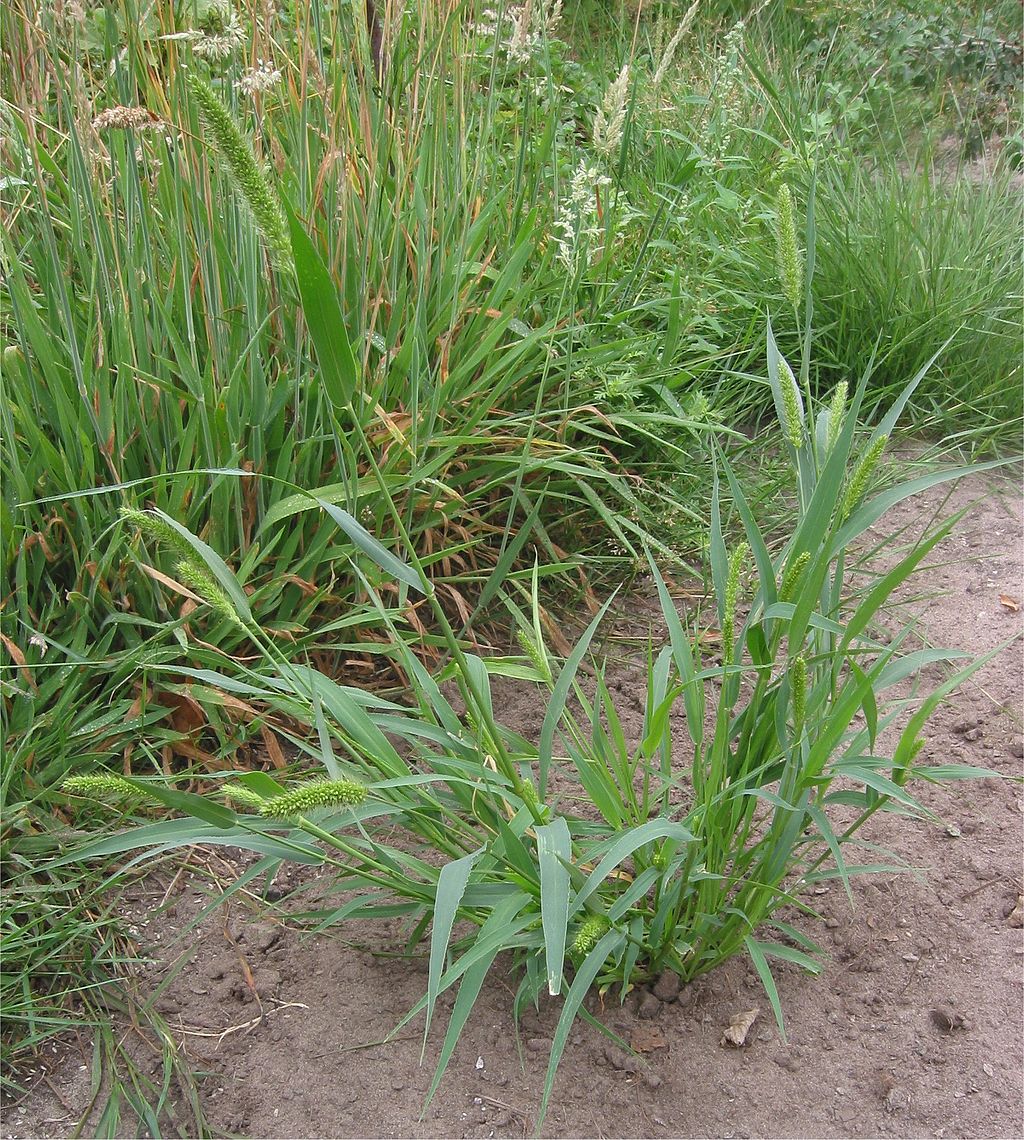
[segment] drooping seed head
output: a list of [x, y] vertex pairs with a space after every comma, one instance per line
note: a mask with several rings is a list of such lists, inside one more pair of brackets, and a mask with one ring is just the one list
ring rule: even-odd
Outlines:
[[290, 820], [317, 809], [337, 807], [353, 807], [363, 802], [368, 794], [366, 787], [353, 780], [317, 780], [300, 785], [285, 793], [263, 801], [260, 807], [260, 814], [267, 818]]
[[256, 158], [250, 141], [241, 131], [231, 114], [209, 84], [191, 70], [186, 74], [189, 89], [196, 103], [207, 134], [226, 165], [233, 188], [243, 204], [247, 206], [262, 237], [271, 259], [283, 269], [291, 265], [291, 243], [283, 207], [262, 166]]
[[195, 554], [190, 551], [190, 556], [179, 560], [175, 568], [178, 578], [201, 598], [213, 610], [220, 616], [234, 625], [244, 630], [246, 626], [227, 594], [207, 568]]

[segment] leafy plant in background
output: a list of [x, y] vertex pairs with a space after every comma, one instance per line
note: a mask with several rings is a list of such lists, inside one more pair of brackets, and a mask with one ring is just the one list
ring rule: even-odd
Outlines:
[[[261, 854], [247, 881], [290, 859], [325, 867], [357, 895], [322, 917], [322, 926], [385, 913], [407, 917], [410, 948], [427, 941], [428, 991], [402, 1023], [425, 1011], [428, 1034], [441, 993], [457, 990], [429, 1096], [433, 1095], [496, 957], [509, 952], [521, 972], [515, 1007], [565, 991], [537, 1122], [543, 1121], [568, 1035], [592, 987], [620, 992], [667, 969], [690, 981], [740, 952], [749, 955], [783, 1027], [770, 958], [819, 970], [814, 940], [779, 913], [787, 906], [814, 916], [802, 896], [816, 883], [894, 868], [893, 864], [851, 860], [860, 826], [881, 810], [930, 817], [908, 789], [915, 780], [941, 781], [984, 774], [976, 768], [917, 764], [923, 726], [940, 699], [982, 662], [973, 663], [913, 703], [891, 756], [878, 755], [879, 734], [910, 710], [904, 700], [887, 703], [889, 691], [928, 664], [958, 655], [914, 647], [909, 627], [885, 644], [870, 635], [879, 610], [953, 525], [949, 522], [919, 542], [865, 588], [853, 588], [847, 571], [852, 546], [896, 502], [959, 473], [941, 472], [874, 493], [874, 478], [883, 447], [923, 374], [914, 378], [866, 438], [858, 430], [867, 373], [849, 400], [843, 387], [820, 406], [807, 389], [808, 361], [794, 373], [768, 332], [769, 381], [795, 479], [797, 516], [783, 546], [773, 554], [723, 452], [717, 460], [746, 539], [728, 545], [716, 479], [710, 523], [709, 556], [721, 643], [721, 663], [703, 662], [699, 641], [685, 627], [654, 557], [648, 560], [669, 640], [648, 656], [645, 716], [639, 740], [627, 740], [601, 665], [590, 684], [579, 671], [614, 597], [607, 599], [563, 662], [546, 647], [535, 575], [528, 613], [510, 601], [526, 657], [513, 663], [467, 654], [411, 541], [402, 562], [347, 513], [318, 502], [372, 564], [357, 570], [411, 682], [412, 709], [385, 701], [288, 662], [258, 628], [244, 594], [219, 555], [165, 514], [133, 515], [131, 521], [176, 551], [182, 577], [261, 648], [261, 665], [243, 670], [185, 670], [196, 688], [242, 696], [316, 727], [324, 777], [288, 787], [262, 772], [227, 773], [205, 797], [173, 790], [161, 782], [117, 776], [73, 777], [64, 791], [98, 801], [146, 798], [185, 814], [86, 843], [57, 864], [140, 848], [162, 851], [194, 843], [232, 844]], [[327, 269], [293, 214], [289, 221], [296, 280], [339, 432], [348, 431], [352, 455], [365, 457], [396, 528], [405, 529], [353, 400], [359, 389]], [[465, 713], [462, 718], [397, 630], [381, 591], [389, 582], [425, 597], [450, 656], [442, 676], [456, 683]], [[503, 725], [492, 704], [491, 676], [504, 671], [532, 680], [549, 693], [538, 741], [526, 741]], [[783, 194], [779, 239], [782, 285], [802, 314], [810, 343], [810, 269], [801, 298], [795, 233]], [[673, 708], [684, 710], [682, 739], [673, 739]], [[739, 618], [746, 577], [753, 576], [747, 616]]]

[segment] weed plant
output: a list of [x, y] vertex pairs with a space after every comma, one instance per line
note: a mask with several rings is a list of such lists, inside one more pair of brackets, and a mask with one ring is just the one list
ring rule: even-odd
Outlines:
[[[927, 717], [949, 691], [984, 662], [974, 662], [914, 701], [891, 700], [891, 689], [932, 663], [958, 655], [914, 646], [909, 626], [884, 643], [871, 637], [875, 615], [954, 524], [936, 528], [866, 587], [854, 588], [847, 575], [852, 548], [894, 503], [958, 474], [943, 471], [876, 492], [875, 472], [890, 435], [924, 373], [917, 374], [870, 432], [859, 430], [868, 370], [850, 398], [843, 384], [821, 405], [809, 394], [807, 357], [794, 373], [768, 330], [768, 379], [793, 475], [796, 517], [781, 549], [772, 553], [725, 454], [718, 450], [708, 539], [710, 567], [721, 645], [721, 663], [704, 662], [699, 642], [681, 618], [654, 556], [647, 559], [669, 640], [661, 649], [649, 648], [644, 722], [638, 740], [628, 740], [600, 662], [589, 685], [580, 670], [614, 595], [605, 602], [563, 662], [546, 645], [535, 575], [529, 613], [512, 604], [525, 657], [496, 663], [466, 652], [406, 531], [407, 560], [400, 560], [349, 514], [309, 494], [369, 561], [354, 568], [393, 634], [393, 647], [411, 681], [412, 708], [386, 702], [290, 663], [258, 626], [239, 583], [210, 547], [162, 512], [133, 512], [131, 522], [178, 553], [182, 576], [260, 650], [260, 666], [229, 671], [186, 670], [197, 688], [238, 695], [316, 727], [323, 777], [287, 787], [265, 773], [228, 773], [205, 796], [179, 791], [162, 782], [106, 775], [70, 777], [63, 791], [96, 803], [153, 802], [182, 814], [87, 842], [55, 865], [142, 848], [162, 851], [196, 843], [233, 844], [263, 856], [249, 875], [273, 874], [284, 859], [322, 866], [357, 894], [322, 918], [322, 926], [385, 914], [406, 917], [410, 952], [424, 942], [429, 961], [427, 992], [397, 1028], [424, 1012], [428, 1035], [441, 993], [457, 991], [427, 1101], [434, 1094], [487, 976], [501, 953], [510, 955], [519, 975], [515, 1011], [547, 994], [564, 995], [536, 1124], [541, 1128], [570, 1030], [592, 989], [619, 993], [668, 969], [688, 982], [741, 952], [749, 955], [784, 1033], [771, 959], [818, 972], [821, 950], [783, 911], [815, 915], [803, 896], [822, 880], [840, 880], [849, 895], [852, 876], [895, 869], [899, 860], [859, 841], [859, 828], [879, 811], [932, 818], [913, 796], [912, 785], [988, 774], [966, 766], [917, 764]], [[298, 289], [336, 420], [371, 466], [382, 502], [399, 531], [406, 530], [355, 404], [358, 392], [334, 290], [324, 263], [295, 217], [288, 215]], [[389, 584], [425, 598], [450, 655], [444, 674], [460, 693], [463, 717], [400, 634], [381, 595]], [[501, 723], [492, 700], [493, 674], [514, 673], [547, 691], [540, 739], [529, 742]], [[791, 216], [779, 231], [780, 278], [810, 345], [810, 273], [804, 278]], [[728, 546], [718, 478], [727, 483], [745, 538]], [[881, 754], [881, 733], [891, 726], [898, 736], [891, 754]]]

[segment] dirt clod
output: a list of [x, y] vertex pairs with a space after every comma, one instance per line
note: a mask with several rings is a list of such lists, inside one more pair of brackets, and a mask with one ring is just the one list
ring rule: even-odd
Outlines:
[[658, 978], [652, 990], [653, 995], [661, 1001], [666, 1003], [674, 1001], [679, 997], [681, 986], [681, 980], [678, 974], [671, 970], [665, 970]]

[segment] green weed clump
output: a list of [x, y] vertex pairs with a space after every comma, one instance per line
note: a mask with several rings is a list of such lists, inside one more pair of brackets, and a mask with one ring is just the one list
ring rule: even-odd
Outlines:
[[[819, 403], [784, 359], [769, 328], [768, 379], [787, 443], [798, 510], [781, 547], [763, 535], [727, 456], [719, 449], [711, 503], [708, 558], [721, 637], [721, 662], [704, 661], [699, 641], [680, 616], [654, 556], [647, 559], [668, 637], [663, 649], [649, 648], [644, 721], [637, 741], [628, 740], [601, 662], [587, 682], [580, 671], [614, 596], [606, 600], [561, 664], [545, 642], [535, 570], [528, 613], [508, 599], [526, 654], [520, 661], [490, 660], [465, 651], [413, 546], [404, 562], [364, 531], [359, 548], [377, 567], [426, 599], [449, 654], [443, 678], [455, 682], [465, 711], [462, 717], [396, 630], [393, 648], [409, 680], [413, 707], [393, 705], [266, 654], [262, 665], [238, 674], [188, 669], [195, 691], [225, 689], [317, 727], [326, 779], [289, 790], [264, 773], [242, 773], [204, 797], [160, 793], [185, 815], [85, 843], [60, 863], [144, 847], [228, 842], [263, 855], [254, 873], [274, 871], [285, 858], [326, 867], [342, 887], [363, 892], [319, 916], [322, 925], [385, 913], [407, 918], [410, 948], [424, 942], [429, 961], [427, 991], [395, 1030], [423, 1011], [429, 1034], [440, 994], [457, 991], [428, 1099], [433, 1095], [498, 954], [509, 954], [520, 970], [515, 1010], [547, 993], [563, 999], [538, 1118], [542, 1123], [571, 1027], [592, 987], [620, 992], [670, 969], [687, 982], [742, 952], [751, 958], [784, 1033], [771, 960], [791, 962], [813, 973], [821, 969], [821, 950], [791, 914], [815, 915], [803, 896], [826, 879], [842, 882], [899, 864], [856, 859], [860, 826], [881, 811], [932, 818], [913, 796], [912, 785], [982, 775], [976, 768], [919, 764], [924, 723], [946, 693], [983, 662], [975, 662], [911, 703], [888, 700], [894, 687], [929, 663], [958, 656], [915, 647], [908, 627], [886, 642], [872, 637], [873, 621], [887, 601], [949, 530], [949, 522], [918, 542], [868, 588], [854, 588], [847, 569], [858, 540], [895, 502], [958, 474], [943, 471], [878, 492], [874, 474], [884, 446], [924, 374], [915, 377], [870, 431], [860, 429], [868, 372], [848, 399], [845, 389]], [[294, 267], [320, 364], [338, 348], [318, 254], [293, 222]], [[492, 702], [491, 679], [504, 673], [535, 682], [547, 695], [538, 740], [525, 740], [502, 722]], [[730, 541], [720, 506], [724, 484], [745, 537]], [[377, 486], [400, 529], [404, 527], [383, 472], [371, 461]], [[354, 454], [372, 455], [372, 442], [354, 418]], [[395, 628], [378, 586], [369, 589], [382, 621]], [[891, 726], [898, 732], [892, 754], [881, 755], [881, 732]], [[342, 513], [334, 521], [351, 536], [360, 524]]]

